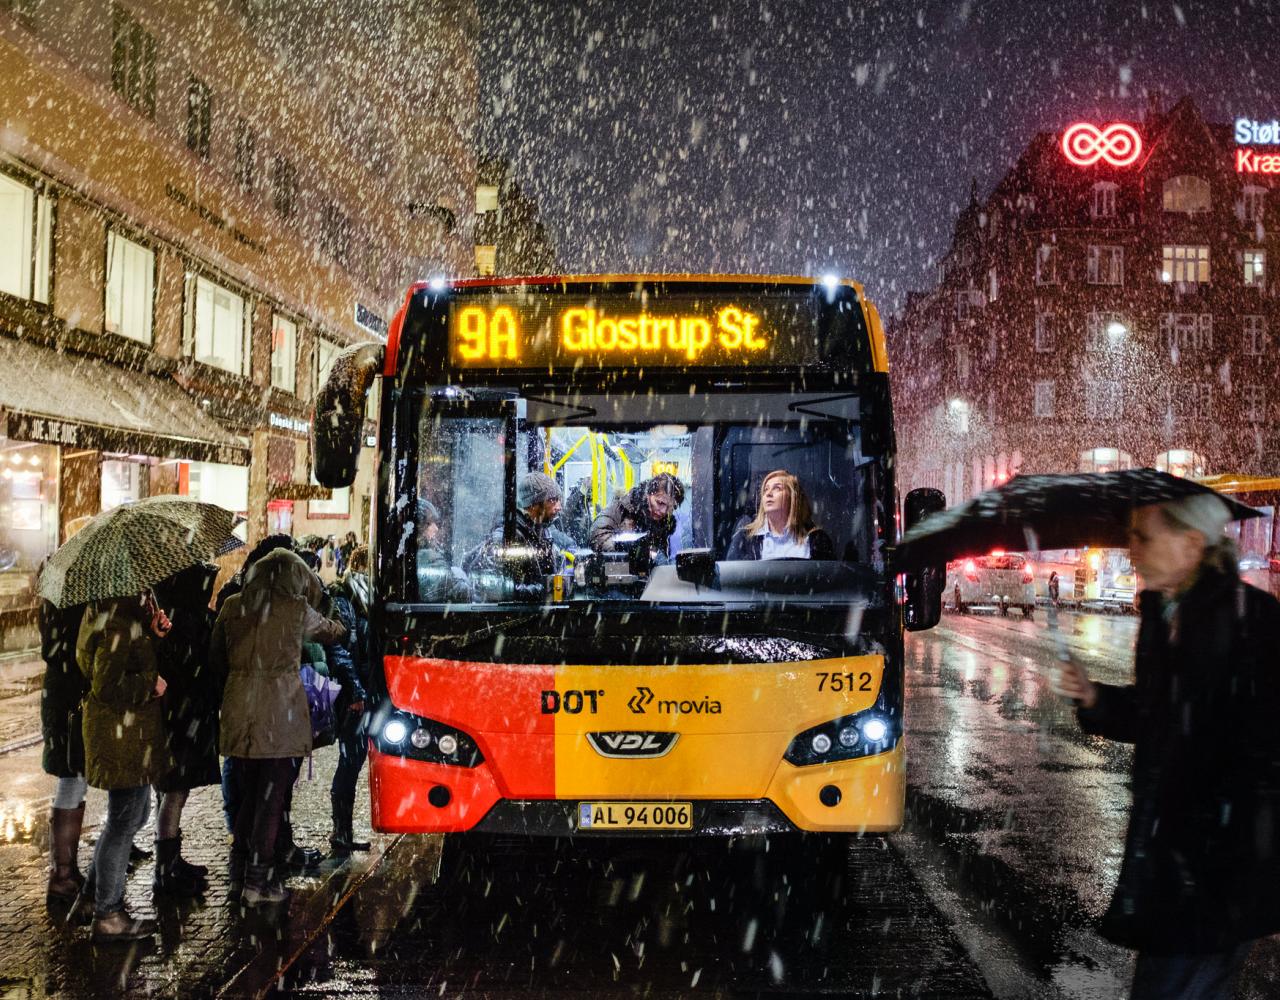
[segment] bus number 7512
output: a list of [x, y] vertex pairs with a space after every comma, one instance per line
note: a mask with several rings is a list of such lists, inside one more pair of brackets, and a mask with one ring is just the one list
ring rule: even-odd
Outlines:
[[[856, 674], [852, 673], [826, 672], [817, 672], [818, 684], [818, 691], [829, 690], [833, 692], [853, 691], [854, 690], [867, 692], [871, 691], [872, 675], [866, 672]], [[855, 689], [855, 676], [859, 682]]]

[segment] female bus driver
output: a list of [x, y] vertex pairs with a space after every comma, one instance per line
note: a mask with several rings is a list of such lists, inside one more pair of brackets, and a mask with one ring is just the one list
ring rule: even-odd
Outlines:
[[830, 560], [835, 558], [833, 541], [825, 531], [814, 524], [811, 505], [798, 479], [785, 470], [776, 470], [767, 474], [762, 482], [757, 514], [754, 519], [738, 529], [733, 536], [725, 560], [763, 560], [789, 558]]

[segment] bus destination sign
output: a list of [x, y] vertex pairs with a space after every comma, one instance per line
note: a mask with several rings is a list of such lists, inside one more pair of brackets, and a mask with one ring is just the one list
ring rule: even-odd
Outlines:
[[631, 295], [468, 296], [450, 303], [448, 330], [451, 360], [456, 366], [476, 368], [679, 367], [736, 367], [763, 364], [805, 364], [820, 360], [817, 325], [819, 308], [807, 288], [805, 294], [744, 296], [738, 299], [683, 295], [656, 297], [644, 304]]

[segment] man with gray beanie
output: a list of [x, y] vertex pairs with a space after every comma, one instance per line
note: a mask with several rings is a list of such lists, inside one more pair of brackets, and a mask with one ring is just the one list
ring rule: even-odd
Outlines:
[[1080, 665], [1065, 663], [1058, 680], [1058, 692], [1077, 701], [1080, 725], [1088, 733], [1135, 745], [1132, 763], [1133, 804], [1117, 886], [1099, 929], [1106, 938], [1139, 951], [1131, 997], [1229, 998], [1254, 940], [1280, 931], [1280, 602], [1239, 580], [1233, 543], [1223, 533], [1233, 514], [1216, 494], [1205, 493], [1135, 509], [1130, 522], [1130, 555], [1144, 586], [1133, 684], [1120, 686], [1092, 682]]
[[560, 561], [557, 547], [549, 535], [549, 526], [562, 507], [561, 491], [554, 479], [542, 472], [529, 471], [517, 483], [517, 509], [512, 516], [510, 543], [506, 540], [504, 524], [497, 525], [486, 540], [464, 560], [464, 568], [468, 573], [484, 572], [500, 574], [515, 586], [515, 597], [536, 597], [541, 595], [545, 578], [555, 573]]

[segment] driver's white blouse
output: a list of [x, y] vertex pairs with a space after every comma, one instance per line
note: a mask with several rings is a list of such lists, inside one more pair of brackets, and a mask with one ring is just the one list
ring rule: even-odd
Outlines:
[[798, 543], [790, 531], [779, 535], [773, 533], [766, 523], [755, 534], [763, 536], [760, 559], [764, 560], [788, 558], [797, 558], [806, 559], [810, 558], [810, 542], [808, 536]]

